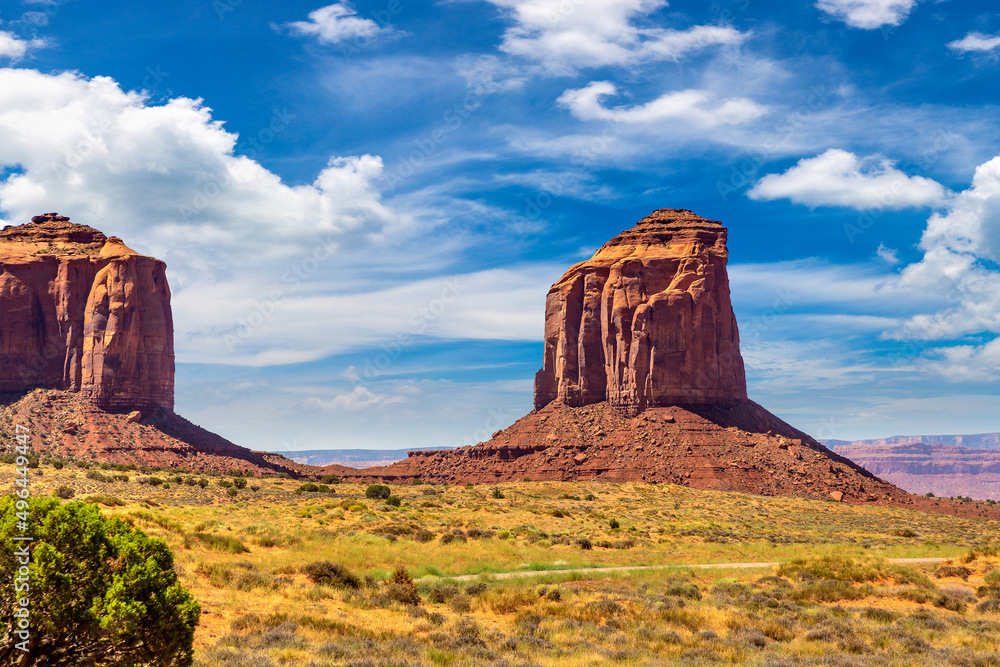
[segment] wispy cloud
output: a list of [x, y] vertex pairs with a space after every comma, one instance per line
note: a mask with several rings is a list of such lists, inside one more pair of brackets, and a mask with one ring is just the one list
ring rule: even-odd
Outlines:
[[374, 20], [358, 17], [356, 9], [349, 3], [343, 2], [329, 5], [315, 10], [308, 15], [308, 20], [288, 23], [284, 26], [294, 34], [316, 38], [320, 43], [335, 44], [359, 38], [370, 39], [391, 34], [395, 32], [392, 28], [379, 26]]
[[961, 52], [988, 53], [1000, 50], [1000, 35], [988, 35], [977, 32], [971, 32], [961, 39], [953, 41], [947, 44], [947, 47], [952, 50]]
[[820, 10], [852, 27], [863, 29], [875, 29], [885, 26], [897, 26], [903, 23], [917, 3], [917, 0], [818, 0], [816, 6]]
[[668, 5], [664, 0], [487, 0], [493, 4], [507, 11], [514, 24], [504, 32], [501, 50], [510, 55], [521, 57], [541, 65], [542, 69], [551, 73], [568, 73], [584, 68], [678, 59], [686, 55], [712, 46], [740, 44], [747, 35], [727, 26], [695, 26], [685, 30], [641, 27], [636, 20], [657, 12]]
[[591, 83], [584, 88], [565, 91], [556, 102], [570, 110], [573, 115], [582, 120], [607, 120], [628, 124], [655, 123], [669, 121], [680, 121], [702, 129], [725, 125], [741, 124], [757, 119], [767, 111], [766, 107], [745, 98], [717, 99], [713, 93], [703, 90], [686, 90], [671, 92], [645, 104], [629, 108], [621, 106], [610, 108], [603, 106], [600, 99], [617, 94], [615, 84], [605, 81]]
[[18, 38], [15, 34], [8, 31], [0, 30], [0, 58], [5, 58], [15, 61], [21, 59], [31, 49], [39, 48], [45, 45], [44, 40], [38, 39], [27, 40]]

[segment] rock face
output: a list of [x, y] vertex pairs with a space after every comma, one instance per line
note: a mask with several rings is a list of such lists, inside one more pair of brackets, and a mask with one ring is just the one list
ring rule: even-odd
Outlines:
[[549, 291], [546, 302], [544, 362], [535, 379], [535, 405], [537, 409], [557, 400], [573, 408], [605, 401], [628, 414], [637, 414], [648, 407], [674, 405], [732, 405], [747, 398], [744, 366], [740, 352], [737, 326], [731, 305], [727, 270], [726, 228], [683, 209], [659, 209], [604, 245], [591, 259], [573, 266]]
[[0, 234], [0, 393], [19, 394], [38, 387], [78, 392], [106, 411], [173, 409], [174, 361], [170, 293], [162, 261], [136, 253], [115, 237], [109, 238], [91, 227], [70, 223], [68, 218], [53, 213], [33, 218], [32, 223], [5, 228]]

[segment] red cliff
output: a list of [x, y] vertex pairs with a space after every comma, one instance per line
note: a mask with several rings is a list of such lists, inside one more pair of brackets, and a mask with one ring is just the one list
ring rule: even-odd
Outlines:
[[6, 228], [0, 232], [0, 393], [19, 394], [38, 387], [78, 392], [102, 408], [117, 411], [173, 408], [174, 360], [170, 293], [162, 261], [136, 253], [115, 236], [110, 238], [88, 226], [70, 223], [68, 218], [53, 213], [34, 217], [31, 223]]
[[731, 305], [727, 269], [726, 227], [683, 209], [659, 209], [605, 244], [591, 259], [572, 266], [550, 290], [546, 300], [544, 362], [535, 379], [535, 407], [540, 409], [554, 400], [576, 407], [605, 401], [631, 415], [650, 407], [680, 404], [729, 405], [748, 399], [736, 321]]

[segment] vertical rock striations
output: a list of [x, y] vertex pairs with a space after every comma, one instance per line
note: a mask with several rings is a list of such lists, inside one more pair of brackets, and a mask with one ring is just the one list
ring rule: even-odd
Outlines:
[[109, 238], [91, 227], [70, 223], [68, 218], [53, 213], [34, 217], [31, 223], [0, 230], [0, 393], [20, 393], [37, 387], [73, 391], [91, 398], [99, 407], [113, 411], [173, 408], [174, 355], [170, 294], [163, 261], [137, 254], [116, 237]]
[[732, 310], [727, 273], [726, 228], [683, 209], [659, 209], [604, 245], [591, 259], [573, 266], [549, 291], [546, 302], [544, 363], [535, 380], [535, 407], [540, 409], [556, 399], [574, 408], [604, 401], [633, 415], [650, 407], [680, 404], [731, 405], [747, 399], [745, 376], [735, 317]]

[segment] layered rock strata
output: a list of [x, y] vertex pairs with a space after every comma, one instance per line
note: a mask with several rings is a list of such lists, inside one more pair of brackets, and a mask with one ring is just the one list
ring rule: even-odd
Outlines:
[[649, 407], [679, 404], [732, 405], [747, 398], [744, 367], [739, 347], [739, 335], [731, 303], [727, 271], [727, 231], [723, 225], [682, 209], [659, 209], [604, 245], [591, 259], [574, 265], [547, 293], [543, 368], [536, 374], [534, 403], [537, 409], [557, 400], [573, 408], [605, 401], [628, 414], [636, 414]]
[[36, 388], [49, 388], [81, 393], [101, 408], [113, 411], [163, 409], [172, 410], [174, 377], [173, 331], [169, 290], [163, 261], [135, 253], [116, 237], [109, 237], [88, 226], [71, 223], [68, 218], [54, 213], [35, 217], [30, 224], [7, 227], [0, 231], [0, 393], [17, 394]]

